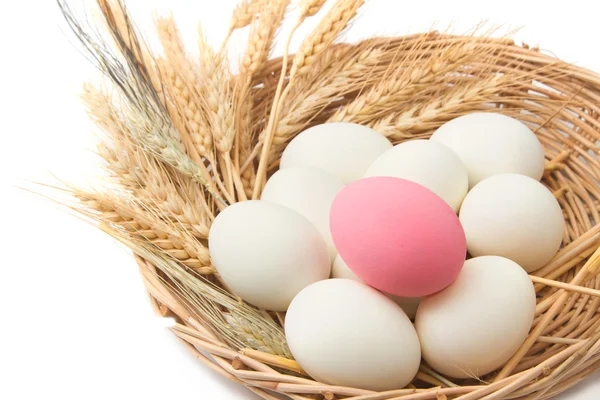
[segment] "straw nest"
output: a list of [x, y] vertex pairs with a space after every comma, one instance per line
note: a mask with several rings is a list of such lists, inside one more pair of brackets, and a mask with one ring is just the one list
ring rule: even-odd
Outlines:
[[[600, 367], [600, 251], [600, 205], [598, 145], [600, 138], [600, 75], [553, 58], [532, 47], [515, 45], [509, 38], [474, 35], [459, 36], [433, 32], [393, 38], [374, 38], [355, 44], [342, 44], [337, 40], [364, 1], [340, 0], [324, 14], [313, 32], [304, 39], [296, 54], [270, 60], [270, 51], [286, 12], [298, 26], [316, 14], [326, 1], [304, 0], [292, 11], [287, 0], [252, 0], [239, 3], [230, 22], [230, 35], [248, 26], [248, 45], [235, 76], [226, 57], [227, 39], [220, 50], [209, 47], [200, 32], [199, 57], [188, 54], [173, 18], [157, 18], [156, 25], [162, 49], [151, 51], [137, 35], [122, 2], [111, 0], [98, 0], [101, 17], [97, 27], [79, 21], [65, 2], [59, 2], [67, 21], [97, 66], [105, 73], [109, 84], [100, 89], [87, 84], [82, 96], [90, 114], [102, 130], [98, 151], [104, 161], [108, 182], [103, 188], [66, 188], [74, 200], [67, 205], [133, 250], [156, 313], [176, 319], [172, 331], [189, 351], [213, 370], [270, 400], [274, 391], [293, 399], [337, 398], [368, 399], [547, 399], [569, 388]], [[536, 317], [526, 342], [501, 369], [479, 379], [451, 380], [423, 365], [413, 383], [405, 389], [379, 393], [347, 387], [336, 387], [311, 380], [291, 357], [282, 328], [283, 314], [253, 308], [228, 292], [211, 264], [206, 242], [212, 219], [230, 203], [259, 197], [267, 176], [277, 169], [279, 156], [289, 141], [306, 127], [328, 121], [349, 121], [372, 127], [395, 143], [416, 138], [428, 138], [443, 122], [472, 111], [493, 111], [516, 117], [532, 128], [544, 147], [547, 162], [543, 183], [553, 191], [563, 210], [566, 227], [563, 248], [549, 264], [531, 275], [538, 294]]]

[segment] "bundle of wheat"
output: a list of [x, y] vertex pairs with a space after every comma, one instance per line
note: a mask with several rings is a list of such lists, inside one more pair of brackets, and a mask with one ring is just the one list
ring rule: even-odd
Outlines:
[[[109, 91], [86, 85], [83, 98], [89, 113], [104, 133], [98, 148], [112, 184], [94, 190], [68, 189], [74, 196], [70, 207], [133, 250], [156, 312], [177, 320], [172, 331], [198, 359], [217, 372], [269, 400], [275, 391], [293, 399], [335, 398], [370, 399], [546, 399], [568, 389], [600, 366], [600, 250], [600, 163], [598, 159], [600, 131], [600, 75], [566, 63], [528, 47], [515, 45], [510, 39], [471, 35], [461, 36], [433, 32], [393, 38], [373, 38], [353, 45], [335, 42], [360, 9], [363, 0], [338, 0], [292, 56], [286, 52], [295, 29], [321, 9], [325, 1], [304, 0], [290, 17], [297, 19], [282, 58], [268, 58], [289, 5], [289, 0], [245, 0], [234, 10], [228, 34], [249, 26], [248, 47], [240, 62], [238, 75], [231, 74], [226, 41], [220, 49], [212, 49], [199, 33], [200, 58], [189, 57], [173, 18], [159, 18], [155, 23], [163, 52], [155, 56], [138, 36], [121, 0], [98, 0], [102, 27], [91, 27], [77, 19], [65, 1], [58, 1], [68, 23], [110, 83]], [[231, 203], [259, 198], [267, 177], [277, 169], [279, 158], [287, 143], [305, 128], [328, 121], [356, 122], [374, 128], [394, 143], [428, 137], [447, 120], [475, 111], [492, 111], [515, 117], [528, 125], [542, 142], [547, 160], [543, 183], [553, 191], [563, 210], [566, 227], [562, 249], [550, 263], [530, 276], [537, 290], [537, 312], [529, 337], [515, 355], [499, 370], [479, 379], [451, 380], [423, 364], [413, 383], [404, 389], [381, 393], [320, 383], [309, 378], [291, 356], [282, 328], [283, 314], [254, 308], [229, 292], [212, 265], [207, 242], [210, 226], [216, 215]]]

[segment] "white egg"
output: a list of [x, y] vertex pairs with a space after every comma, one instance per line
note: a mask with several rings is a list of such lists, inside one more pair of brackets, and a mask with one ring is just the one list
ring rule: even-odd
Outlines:
[[390, 176], [405, 179], [419, 184], [429, 189], [439, 196], [457, 212], [463, 199], [468, 192], [468, 175], [467, 170], [458, 156], [448, 147], [440, 143], [428, 140], [412, 140], [398, 145], [388, 150], [376, 159], [366, 172], [365, 177], [378, 176]]
[[470, 188], [489, 176], [502, 173], [516, 173], [529, 176], [537, 180], [541, 179], [544, 169], [544, 154], [541, 144], [533, 132], [523, 123], [513, 118], [495, 113], [472, 113], [454, 119], [441, 126], [432, 136], [430, 140], [437, 141], [450, 147], [460, 157], [468, 172]]
[[329, 225], [329, 214], [332, 203], [336, 195], [345, 185], [338, 178], [322, 170], [309, 167], [293, 167], [279, 170], [271, 176], [264, 188], [261, 199], [288, 207], [298, 212], [314, 224], [323, 236], [328, 247], [331, 262], [337, 253], [332, 240]]
[[[350, 279], [363, 283], [365, 282], [357, 276], [347, 265], [338, 253], [333, 263], [331, 274], [332, 278]], [[395, 301], [403, 310], [410, 319], [414, 319], [420, 302], [422, 298], [420, 297], [411, 298], [407, 297], [401, 297], [385, 293], [383, 294]]]
[[419, 340], [412, 324], [401, 308], [388, 298], [374, 289], [362, 283], [346, 279], [331, 279], [312, 284], [301, 291], [293, 300], [286, 315], [285, 324], [285, 332], [288, 344], [294, 357], [306, 372], [318, 381], [334, 385], [347, 386], [379, 391], [399, 389], [407, 385], [415, 376], [419, 367], [421, 356]]
[[536, 297], [534, 288], [528, 276], [520, 266], [505, 258], [493, 256], [485, 256], [467, 260], [457, 280], [444, 290], [423, 299], [417, 312], [415, 324], [421, 343], [424, 360], [435, 370], [451, 377], [464, 378], [484, 375], [502, 366], [518, 349], [527, 337], [535, 315]]
[[366, 170], [378, 156], [393, 146], [383, 135], [367, 127], [351, 123], [328, 123], [314, 126], [304, 131], [294, 138], [287, 146], [281, 157], [280, 168], [297, 167], [315, 167], [326, 171], [340, 179], [345, 183], [349, 183], [363, 177]]
[[295, 295], [311, 283], [328, 278], [330, 273], [330, 265], [327, 247], [320, 233], [309, 220], [293, 210], [277, 204], [259, 200], [236, 203], [226, 208], [215, 219], [209, 232], [209, 249], [212, 262], [225, 283], [236, 294], [246, 301], [260, 308], [277, 311], [285, 311]]
[[527, 272], [531, 272], [543, 266], [553, 258], [559, 249], [563, 237], [564, 229], [563, 215], [559, 204], [551, 192], [539, 182], [527, 176], [515, 174], [499, 174], [485, 179], [474, 187], [465, 198], [459, 213], [459, 218], [465, 233], [468, 251], [472, 256], [495, 255], [509, 258], [523, 267]]

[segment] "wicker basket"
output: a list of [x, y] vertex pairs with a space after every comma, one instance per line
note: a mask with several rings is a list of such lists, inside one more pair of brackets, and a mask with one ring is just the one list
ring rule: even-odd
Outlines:
[[[551, 263], [533, 274], [538, 294], [536, 316], [530, 336], [516, 355], [499, 371], [481, 380], [451, 381], [424, 367], [417, 376], [414, 388], [378, 393], [353, 388], [332, 386], [316, 382], [303, 375], [300, 368], [292, 361], [250, 349], [239, 351], [228, 347], [184, 312], [165, 286], [153, 278], [155, 270], [151, 264], [138, 257], [138, 262], [147, 287], [159, 314], [164, 315], [175, 313], [181, 322], [172, 331], [198, 359], [216, 372], [247, 387], [265, 399], [276, 399], [269, 391], [281, 393], [293, 399], [320, 398], [331, 399], [348, 397], [357, 400], [393, 399], [414, 400], [457, 398], [462, 400], [487, 399], [544, 399], [549, 398], [575, 385], [600, 366], [600, 279], [597, 274], [600, 266], [600, 253], [597, 249], [600, 242], [600, 164], [598, 157], [600, 148], [600, 75], [559, 61], [527, 46], [520, 47], [507, 40], [469, 38], [432, 33], [426, 39], [441, 46], [460, 40], [484, 41], [503, 55], [495, 60], [498, 73], [514, 67], [521, 71], [538, 71], [540, 86], [537, 81], [501, 94], [501, 102], [496, 94], [485, 107], [494, 107], [494, 111], [515, 117], [531, 126], [544, 146], [547, 163], [543, 183], [554, 192], [563, 210], [567, 228], [563, 247]], [[275, 91], [282, 59], [272, 59], [259, 79], [265, 85], [257, 91]], [[396, 48], [400, 51], [423, 37], [419, 35], [392, 39], [373, 39], [371, 45]], [[357, 94], [352, 92], [340, 103], [330, 105], [320, 116], [331, 115], [337, 108]], [[563, 103], [559, 106], [540, 104], [537, 100], [555, 99]], [[433, 132], [426, 128], [418, 137], [426, 138]]]
[[[414, 138], [428, 138], [436, 128], [448, 120], [472, 111], [493, 111], [517, 118], [530, 126], [543, 145], [547, 162], [543, 182], [555, 195], [563, 210], [566, 227], [562, 248], [550, 263], [530, 276], [538, 293], [536, 315], [529, 337], [516, 354], [500, 369], [479, 379], [455, 380], [442, 376], [423, 364], [412, 384], [407, 388], [380, 393], [355, 388], [331, 386], [311, 380], [291, 357], [270, 354], [250, 345], [241, 348], [224, 339], [221, 328], [211, 325], [211, 318], [182, 295], [181, 289], [159, 264], [149, 261], [148, 253], [133, 245], [143, 279], [157, 314], [176, 318], [172, 331], [190, 352], [208, 367], [266, 399], [276, 399], [273, 392], [295, 399], [350, 398], [354, 400], [497, 399], [547, 399], [571, 387], [600, 367], [600, 245], [600, 75], [566, 63], [526, 46], [517, 46], [511, 40], [449, 35], [433, 32], [397, 38], [378, 38], [355, 44], [331, 44], [319, 55], [336, 61], [345, 54], [360, 54], [366, 49], [379, 55], [372, 68], [410, 71], [416, 58], [407, 56], [420, 52], [418, 59], [426, 61], [455, 46], [473, 45], [477, 51], [469, 56], [469, 61], [460, 63], [462, 74], [446, 74], [452, 82], [454, 96], [450, 100], [436, 92], [427, 99], [415, 99], [416, 107], [407, 107], [399, 119], [387, 119], [384, 114], [377, 122], [369, 123], [395, 143]], [[218, 277], [207, 256], [174, 240], [168, 232], [164, 236], [150, 234], [154, 227], [148, 220], [137, 220], [131, 210], [125, 212], [90, 194], [77, 193], [77, 197], [87, 207], [85, 214], [103, 222], [102, 227], [114, 235], [131, 235], [149, 241], [177, 260], [181, 269], [203, 278], [197, 283], [219, 285]], [[331, 120], [350, 120], [346, 106], [369, 90], [369, 68], [360, 72], [365, 85], [348, 86], [283, 137], [276, 132], [270, 143], [273, 152], [256, 159], [259, 181], [277, 169], [279, 156], [289, 139], [306, 127]], [[261, 132], [267, 125], [267, 115], [280, 82], [282, 59], [272, 59], [251, 74], [252, 113], [256, 115], [253, 132]], [[139, 68], [137, 63], [148, 62], [141, 48], [132, 45], [132, 35], [123, 34], [122, 23], [129, 29], [128, 21], [100, 0], [104, 14], [121, 50], [127, 54], [130, 68]], [[272, 321], [281, 326], [284, 314], [254, 310]], [[248, 177], [234, 171], [230, 179], [247, 189]], [[235, 137], [234, 150], [239, 140], [257, 144], [262, 137], [248, 133], [249, 137]], [[428, 80], [418, 76], [417, 93], [427, 93]], [[511, 76], [509, 84], [494, 86], [495, 79]], [[149, 71], [143, 69], [138, 79], [152, 81]], [[360, 123], [368, 108], [352, 115]], [[224, 208], [213, 198], [210, 204], [216, 210]], [[228, 307], [220, 307], [225, 325]], [[483, 81], [492, 89], [479, 88], [476, 83]], [[166, 105], [173, 120], [179, 115]], [[170, 164], [170, 159], [157, 157], [160, 162]], [[428, 71], [444, 67], [433, 63]], [[78, 26], [71, 20], [77, 34], [82, 36]], [[261, 164], [265, 167], [264, 177], [260, 177]], [[251, 186], [260, 191], [260, 182]], [[178, 173], [186, 169], [175, 165]], [[250, 332], [259, 337], [263, 332]]]

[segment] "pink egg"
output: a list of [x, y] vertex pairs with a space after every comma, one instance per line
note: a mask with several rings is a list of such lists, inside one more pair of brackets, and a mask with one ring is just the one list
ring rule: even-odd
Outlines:
[[330, 217], [330, 227], [334, 243], [339, 253], [353, 272], [372, 287], [391, 294], [404, 297], [418, 297], [428, 295], [443, 289], [456, 279], [464, 263], [466, 254], [466, 241], [464, 232], [456, 214], [442, 199], [421, 185], [402, 179], [390, 177], [372, 177], [353, 182], [339, 192], [332, 205]]

